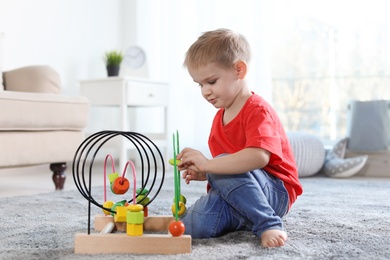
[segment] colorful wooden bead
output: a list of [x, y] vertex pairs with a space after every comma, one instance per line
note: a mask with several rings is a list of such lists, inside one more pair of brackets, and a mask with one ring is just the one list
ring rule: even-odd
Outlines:
[[[112, 201], [107, 201], [103, 203], [103, 207], [109, 209], [111, 209], [114, 204], [114, 202]], [[106, 215], [110, 215], [111, 212], [107, 210], [103, 209], [103, 213]]]
[[117, 172], [113, 172], [115, 173], [108, 174], [108, 178], [110, 183], [111, 183], [116, 179], [117, 179], [119, 175]]
[[127, 207], [125, 206], [117, 206], [116, 209], [116, 214], [114, 216], [114, 221], [119, 223], [122, 222], [126, 222], [127, 218]]
[[[181, 216], [186, 211], [186, 207], [184, 203], [180, 201], [179, 202], [179, 208], [178, 215]], [[176, 213], [176, 203], [173, 203], [172, 208], [172, 212], [174, 216]]]
[[142, 205], [144, 206], [148, 203], [150, 202], [150, 198], [148, 197], [143, 196], [145, 195], [139, 195], [136, 200], [137, 203]]
[[129, 204], [127, 207], [128, 210], [132, 212], [137, 212], [142, 211], [144, 207], [140, 204]]
[[[169, 161], [169, 162], [173, 167], [175, 162], [175, 161], [172, 157]], [[176, 159], [176, 165], [178, 165], [181, 161], [181, 160]]]
[[139, 195], [144, 195], [148, 193], [150, 191], [148, 189], [144, 188], [139, 188], [136, 190], [136, 194]]
[[185, 231], [185, 225], [180, 221], [174, 221], [170, 223], [169, 228], [169, 232], [172, 236], [177, 237], [183, 235]]
[[[183, 202], [185, 205], [187, 201], [185, 196], [181, 194], [180, 193], [179, 201]], [[173, 202], [175, 202], [175, 198], [174, 197]]]
[[125, 178], [119, 177], [115, 179], [113, 183], [112, 181], [111, 188], [112, 192], [116, 194], [123, 194], [127, 192], [130, 186], [130, 184], [128, 180]]
[[126, 222], [129, 224], [143, 224], [144, 222], [144, 213], [143, 211], [135, 212], [127, 211], [126, 216]]
[[[123, 201], [120, 201], [116, 203], [111, 207], [111, 211], [116, 212], [116, 207], [121, 206], [126, 206], [124, 205], [128, 202], [125, 200], [121, 200]], [[112, 213], [110, 214], [113, 216], [116, 214]]]
[[126, 231], [127, 235], [132, 236], [142, 236], [143, 234], [143, 224], [131, 224], [127, 223], [126, 227]]

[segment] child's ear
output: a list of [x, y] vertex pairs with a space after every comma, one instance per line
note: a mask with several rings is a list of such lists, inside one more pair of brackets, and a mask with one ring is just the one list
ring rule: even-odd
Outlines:
[[235, 66], [235, 69], [236, 73], [239, 78], [239, 79], [243, 79], [246, 75], [247, 71], [247, 64], [243, 61], [238, 61], [237, 63], [236, 61], [234, 68]]

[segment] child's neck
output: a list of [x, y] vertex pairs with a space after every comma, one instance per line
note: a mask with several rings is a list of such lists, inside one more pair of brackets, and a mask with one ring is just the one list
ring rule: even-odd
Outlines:
[[244, 105], [245, 105], [246, 101], [252, 96], [252, 92], [249, 90], [245, 90], [247, 91], [240, 92], [233, 103], [229, 108], [225, 108], [223, 118], [223, 125], [225, 125], [232, 121], [239, 113]]

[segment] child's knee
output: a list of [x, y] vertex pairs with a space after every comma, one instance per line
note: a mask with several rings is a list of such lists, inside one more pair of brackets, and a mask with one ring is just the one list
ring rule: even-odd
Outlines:
[[185, 214], [181, 219], [184, 224], [186, 228], [185, 234], [190, 234], [193, 238], [204, 238], [217, 237], [220, 231], [221, 214], [224, 214], [225, 208], [224, 202], [218, 194], [214, 192], [212, 192], [207, 195], [205, 195], [200, 198], [192, 205], [189, 208]]
[[217, 236], [216, 228], [218, 224], [218, 218], [219, 218], [217, 213], [210, 213], [198, 212], [190, 209], [187, 213], [181, 220], [185, 226], [185, 234], [191, 235], [193, 239], [194, 238], [209, 238]]

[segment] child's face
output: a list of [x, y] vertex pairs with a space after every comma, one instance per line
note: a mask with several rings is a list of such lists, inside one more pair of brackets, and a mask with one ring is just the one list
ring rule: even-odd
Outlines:
[[204, 98], [216, 108], [229, 108], [233, 103], [241, 90], [240, 84], [240, 80], [234, 67], [229, 69], [219, 66], [214, 63], [207, 64], [208, 65], [194, 69], [189, 69], [189, 73], [195, 82], [197, 82], [201, 88], [201, 91]]

